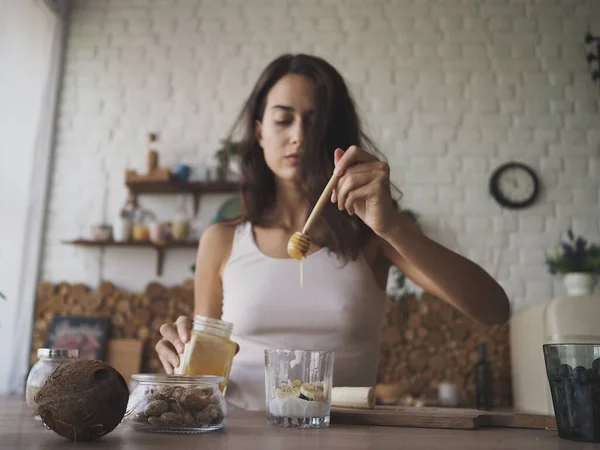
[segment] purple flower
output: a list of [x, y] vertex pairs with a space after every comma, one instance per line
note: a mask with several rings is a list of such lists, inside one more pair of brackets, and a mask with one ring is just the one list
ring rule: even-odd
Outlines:
[[574, 253], [574, 248], [569, 244], [565, 242], [562, 242], [561, 245], [564, 253], [570, 255]]
[[585, 250], [587, 245], [587, 241], [581, 237], [578, 237], [575, 244], [576, 248], [576, 251], [579, 253], [585, 253]]

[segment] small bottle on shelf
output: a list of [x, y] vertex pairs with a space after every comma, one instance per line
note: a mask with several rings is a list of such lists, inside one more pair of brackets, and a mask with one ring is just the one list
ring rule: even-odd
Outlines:
[[158, 137], [157, 133], [149, 133], [148, 160], [148, 165], [147, 169], [149, 174], [151, 173], [159, 167], [159, 156], [158, 151], [154, 148], [157, 141]]
[[493, 383], [491, 367], [487, 359], [487, 349], [485, 343], [479, 343], [479, 359], [474, 368], [474, 374], [476, 397], [476, 408], [480, 410], [489, 410], [493, 408]]

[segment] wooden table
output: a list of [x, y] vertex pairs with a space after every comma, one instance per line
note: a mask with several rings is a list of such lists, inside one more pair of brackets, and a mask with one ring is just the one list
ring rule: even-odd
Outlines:
[[504, 449], [526, 450], [530, 449], [549, 450], [599, 450], [600, 445], [573, 442], [560, 439], [555, 431], [496, 428], [479, 429], [474, 431], [340, 425], [333, 425], [326, 429], [301, 430], [281, 428], [267, 424], [264, 413], [235, 411], [231, 413], [226, 427], [222, 430], [201, 435], [156, 434], [137, 432], [124, 425], [120, 425], [111, 433], [95, 443], [72, 443], [50, 431], [43, 429], [40, 423], [34, 420], [21, 397], [0, 397], [0, 448], [9, 450], [64, 449], [79, 447], [112, 450], [125, 450], [141, 449], [146, 450], [227, 449], [266, 450], [287, 448], [292, 449], [355, 449], [458, 450], [483, 449], [487, 450]]

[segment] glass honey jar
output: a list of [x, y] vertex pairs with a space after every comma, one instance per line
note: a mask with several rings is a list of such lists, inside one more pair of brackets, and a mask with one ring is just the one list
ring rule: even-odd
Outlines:
[[223, 377], [223, 381], [219, 384], [219, 388], [224, 395], [225, 393], [234, 356], [239, 351], [239, 346], [230, 339], [233, 328], [233, 324], [217, 319], [196, 315], [194, 319], [193, 329], [189, 343], [185, 347], [181, 367], [181, 374], [197, 376], [202, 375]]

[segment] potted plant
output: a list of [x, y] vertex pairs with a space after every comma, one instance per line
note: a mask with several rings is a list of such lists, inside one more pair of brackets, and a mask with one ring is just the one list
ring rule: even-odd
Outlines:
[[597, 281], [597, 276], [600, 272], [600, 246], [594, 244], [590, 244], [583, 237], [574, 235], [573, 231], [570, 228], [567, 232], [567, 239], [562, 241], [559, 249], [552, 253], [547, 255], [546, 261], [549, 271], [552, 275], [562, 274], [566, 291], [568, 296], [590, 295]]
[[238, 160], [242, 145], [242, 142], [238, 142], [229, 140], [221, 140], [222, 146], [215, 154], [215, 158], [218, 160], [217, 175], [218, 180], [225, 180], [229, 172], [233, 169], [234, 174], [239, 175]]

